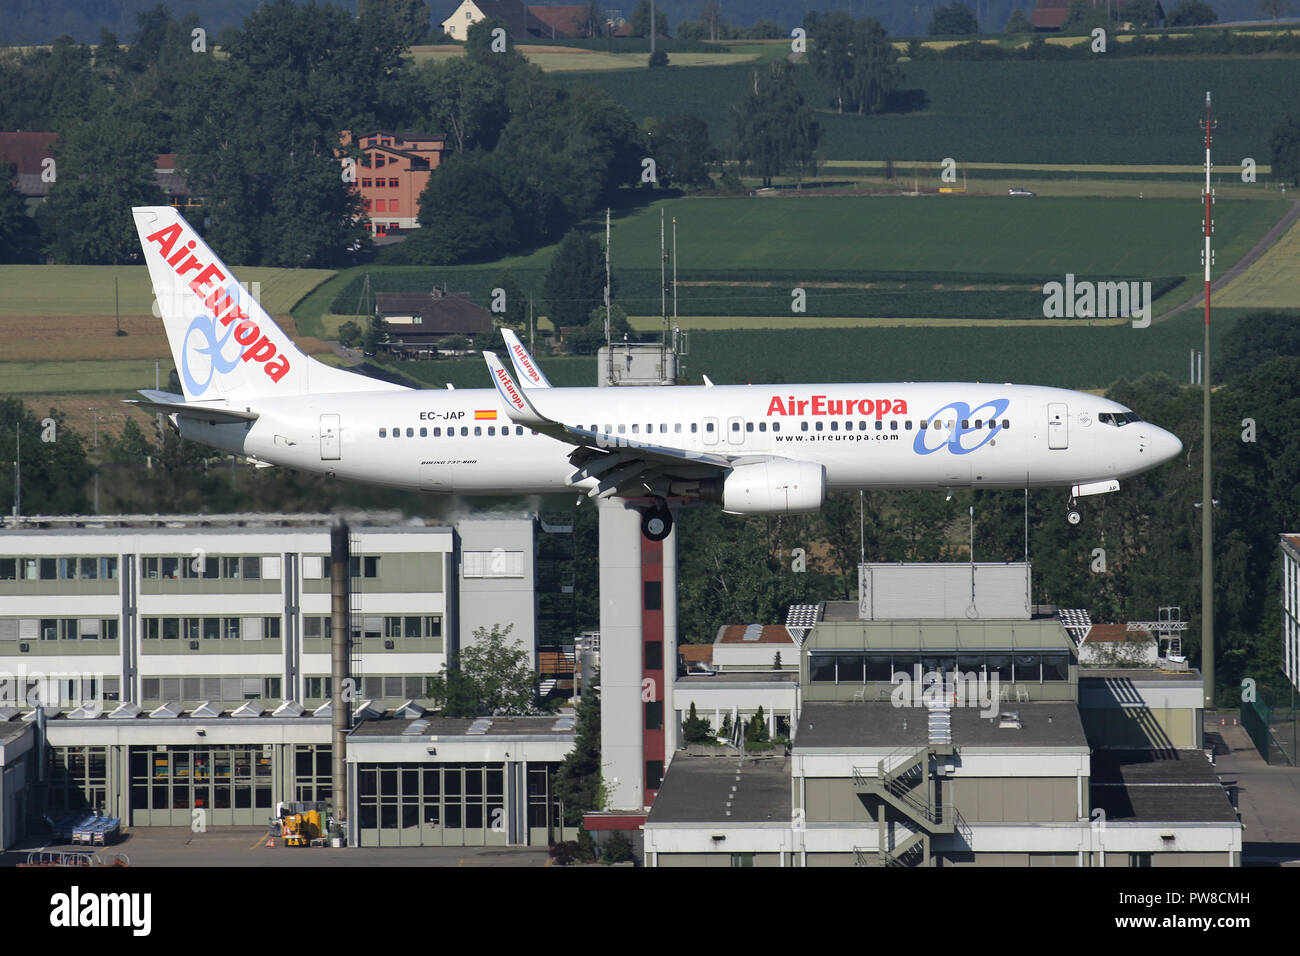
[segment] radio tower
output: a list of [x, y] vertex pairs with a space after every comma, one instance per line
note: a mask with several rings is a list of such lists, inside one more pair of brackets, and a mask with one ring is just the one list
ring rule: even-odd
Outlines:
[[1203, 678], [1204, 708], [1214, 708], [1215, 666], [1212, 532], [1211, 449], [1210, 336], [1211, 274], [1213, 255], [1211, 247], [1213, 191], [1211, 187], [1211, 145], [1214, 123], [1211, 118], [1211, 94], [1207, 90], [1205, 102], [1206, 114], [1202, 124], [1205, 130], [1204, 245], [1203, 252], [1205, 308], [1202, 387], [1203, 391], [1203, 462], [1201, 510], [1202, 514], [1202, 632], [1201, 667]]

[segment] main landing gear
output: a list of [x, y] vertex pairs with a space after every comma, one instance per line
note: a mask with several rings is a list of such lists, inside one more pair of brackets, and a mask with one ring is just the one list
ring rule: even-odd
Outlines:
[[641, 510], [641, 526], [644, 537], [652, 541], [662, 541], [671, 533], [673, 525], [673, 516], [666, 500], [662, 498], [655, 498], [652, 505]]

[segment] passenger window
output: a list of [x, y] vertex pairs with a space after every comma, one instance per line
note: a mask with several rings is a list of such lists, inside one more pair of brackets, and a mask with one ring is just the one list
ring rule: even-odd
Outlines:
[[928, 425], [928, 421], [924, 419], [920, 421], [919, 426], [921, 430], [926, 430]]
[[767, 428], [767, 422], [759, 422], [759, 432], [766, 432]]
[[495, 437], [495, 426], [488, 426], [488, 435], [491, 437]]
[[419, 430], [419, 434], [421, 438], [427, 437], [428, 432], [426, 427], [422, 426]]
[[392, 437], [400, 437], [400, 428], [395, 426], [392, 430]]
[[406, 437], [414, 437], [414, 427], [407, 427], [406, 432]]
[[865, 420], [860, 420], [858, 423], [858, 431], [866, 430], [867, 424]]
[[387, 428], [379, 428], [379, 437], [383, 438], [387, 436]]
[[962, 420], [961, 425], [962, 429], [966, 429], [970, 426], [968, 420]]
[[838, 421], [830, 421], [830, 431], [838, 431]]
[[468, 426], [462, 426], [460, 433], [462, 437], [467, 437], [469, 433]]
[[618, 424], [618, 433], [623, 435], [626, 431], [626, 425], [622, 424]]
[[715, 429], [714, 428], [714, 422], [706, 422], [706, 432], [712, 433]]
[[660, 433], [667, 433], [667, 423], [661, 423], [659, 429]]
[[692, 422], [690, 425], [690, 432], [693, 434], [697, 433], [698, 429], [698, 423]]
[[905, 430], [912, 430], [913, 426], [912, 420], [906, 420], [904, 424], [905, 426]]
[[477, 438], [482, 435], [482, 430], [481, 426], [475, 426], [474, 430], [474, 434]]
[[634, 423], [632, 426], [632, 434], [639, 434], [639, 425]]
[[823, 430], [824, 423], [821, 421], [817, 421], [815, 424], [815, 430], [819, 432]]
[[875, 420], [875, 430], [879, 431], [883, 430], [883, 420]]
[[681, 433], [682, 429], [681, 423], [674, 423], [674, 433]]
[[898, 430], [898, 421], [899, 420], [895, 419], [890, 421], [890, 430], [894, 431]]
[[751, 422], [746, 422], [746, 431], [752, 433], [754, 430], [754, 424]]
[[800, 426], [801, 426], [801, 430], [805, 432], [808, 431], [808, 423], [805, 419], [805, 421], [801, 421]]
[[780, 422], [772, 422], [772, 431], [776, 432], [780, 432]]
[[1002, 423], [1002, 429], [1009, 429], [1009, 420], [1003, 418]]
[[433, 427], [433, 437], [441, 437], [441, 431], [440, 427]]
[[982, 420], [974, 420], [974, 428], [978, 430], [982, 429]]

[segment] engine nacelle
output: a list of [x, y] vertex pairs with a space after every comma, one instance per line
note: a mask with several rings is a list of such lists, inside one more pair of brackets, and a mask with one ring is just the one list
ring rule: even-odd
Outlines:
[[736, 466], [723, 480], [722, 505], [724, 511], [746, 514], [814, 512], [820, 510], [825, 500], [826, 483], [825, 468], [819, 464], [795, 461], [764, 461]]

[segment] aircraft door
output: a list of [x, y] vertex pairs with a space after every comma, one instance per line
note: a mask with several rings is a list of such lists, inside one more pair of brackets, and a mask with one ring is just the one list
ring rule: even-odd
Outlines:
[[340, 414], [320, 414], [320, 454], [321, 460], [339, 460], [341, 456], [340, 451]]
[[1065, 403], [1049, 403], [1047, 407], [1048, 417], [1048, 449], [1068, 449], [1068, 411]]
[[702, 442], [706, 445], [715, 445], [719, 442], [718, 425], [718, 418], [709, 417], [704, 419], [702, 425]]
[[744, 419], [740, 417], [732, 417], [728, 419], [727, 428], [727, 439], [730, 444], [737, 445], [743, 444], [744, 436], [744, 430], [745, 426]]

